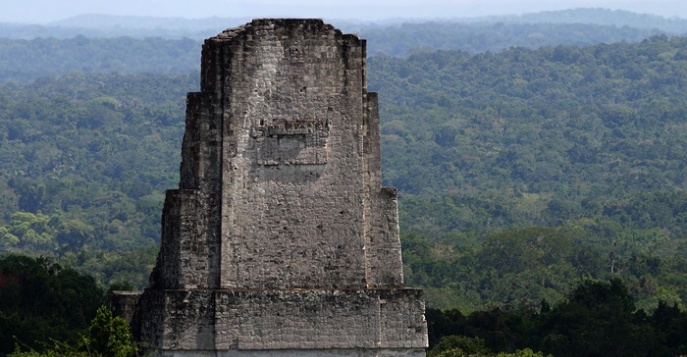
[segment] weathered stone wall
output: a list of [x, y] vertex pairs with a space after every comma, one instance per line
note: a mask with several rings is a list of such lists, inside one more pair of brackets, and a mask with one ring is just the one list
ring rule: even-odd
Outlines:
[[397, 190], [392, 187], [381, 187], [381, 160], [380, 149], [381, 143], [379, 130], [380, 126], [378, 111], [378, 98], [376, 93], [366, 93], [368, 98], [364, 125], [365, 131], [364, 141], [365, 157], [366, 157], [364, 175], [366, 179], [366, 192], [367, 198], [364, 206], [365, 218], [365, 238], [366, 277], [368, 287], [390, 287], [403, 285], [400, 233], [398, 215]]
[[[401, 286], [402, 279], [396, 198], [393, 190], [381, 190], [377, 96], [366, 91], [365, 66], [365, 41], [343, 33], [317, 20], [256, 20], [241, 28], [228, 31], [206, 41], [203, 51], [201, 92], [189, 94], [186, 132], [181, 169], [181, 188], [198, 190], [204, 199], [189, 207], [205, 215], [194, 219], [207, 229], [196, 241], [204, 242], [199, 251], [180, 254], [183, 266], [166, 268], [180, 281], [165, 281], [164, 287], [281, 288], [358, 288], [368, 286]], [[218, 276], [202, 276], [216, 271]]]
[[147, 337], [152, 341], [160, 341], [159, 348], [163, 350], [287, 350], [310, 349], [375, 349], [381, 347], [391, 349], [423, 349], [426, 345], [426, 326], [421, 292], [417, 290], [309, 290], [305, 291], [283, 290], [195, 290], [156, 291], [151, 293], [145, 310], [150, 312], [149, 320], [160, 320], [152, 312], [165, 311], [164, 330], [149, 330], [157, 335]]
[[420, 357], [425, 356], [424, 349], [342, 349], [316, 350], [299, 350], [294, 350], [240, 351], [212, 351], [214, 352], [196, 350], [194, 351], [167, 351], [160, 353], [160, 356], [169, 357]]
[[120, 291], [112, 291], [112, 296], [110, 302], [110, 308], [115, 316], [123, 317], [127, 322], [131, 323], [133, 321], [141, 295], [141, 292]]
[[427, 338], [422, 291], [403, 288], [396, 189], [382, 187], [377, 94], [366, 92], [366, 42], [316, 20], [263, 19], [222, 33], [204, 43], [201, 71], [201, 91], [187, 96], [187, 115], [180, 170], [180, 189], [168, 191], [162, 218], [162, 247], [148, 287], [140, 298], [132, 321], [136, 336], [163, 355], [176, 356], [204, 355], [201, 350], [225, 356], [415, 356], [424, 355]]
[[223, 164], [230, 169], [224, 171], [222, 213], [223, 250], [232, 253], [223, 256], [222, 288], [353, 288], [365, 286], [363, 193], [365, 189], [363, 179], [362, 128], [365, 81], [363, 76], [364, 42], [317, 21], [253, 21], [241, 33], [227, 39], [220, 37], [209, 41], [208, 51], [218, 66], [231, 69], [232, 76], [216, 88], [226, 91]]

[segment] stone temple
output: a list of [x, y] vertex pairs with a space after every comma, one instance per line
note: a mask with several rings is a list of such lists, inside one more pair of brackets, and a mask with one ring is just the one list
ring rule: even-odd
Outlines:
[[376, 93], [366, 92], [366, 42], [315, 19], [259, 19], [206, 40], [202, 49], [201, 92], [188, 94], [179, 189], [168, 191], [162, 215], [161, 249], [147, 289], [143, 293], [115, 295], [112, 309], [131, 320], [134, 335], [147, 347], [163, 356], [424, 356], [428, 338], [422, 291], [403, 287], [396, 189], [381, 186], [379, 118]]

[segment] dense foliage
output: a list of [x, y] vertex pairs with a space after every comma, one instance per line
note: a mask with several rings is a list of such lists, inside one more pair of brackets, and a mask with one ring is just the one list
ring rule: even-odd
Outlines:
[[[560, 283], [582, 275], [625, 274], [636, 280], [659, 281], [657, 290], [685, 302], [687, 295], [678, 271], [667, 272], [687, 258], [687, 211], [685, 152], [687, 137], [683, 135], [687, 106], [683, 93], [687, 83], [687, 39], [661, 36], [635, 44], [624, 43], [580, 48], [561, 46], [532, 50], [516, 48], [497, 54], [470, 55], [462, 52], [439, 52], [414, 55], [407, 59], [376, 57], [369, 60], [370, 89], [380, 92], [383, 127], [383, 174], [386, 183], [398, 187], [402, 196], [402, 230], [428, 236], [431, 242], [443, 242], [439, 257], [431, 257], [431, 284], [450, 296], [450, 300], [429, 300], [441, 306], [463, 306], [469, 301], [492, 302], [497, 290], [500, 302], [508, 300], [511, 281], [526, 285], [534, 300], [561, 295]], [[550, 256], [551, 247], [540, 248], [542, 259], [557, 260], [556, 264], [533, 260], [533, 244], [543, 243], [540, 236], [552, 238], [559, 255]], [[495, 255], [492, 268], [479, 267], [496, 248], [529, 264], [516, 267]], [[542, 235], [517, 230], [528, 226], [561, 227]], [[653, 260], [654, 270], [633, 270], [630, 265]], [[411, 269], [407, 277], [420, 286], [427, 284]], [[449, 266], [446, 276], [436, 274], [438, 261]], [[513, 276], [503, 273], [490, 277], [488, 272], [512, 267]], [[585, 252], [590, 256], [579, 262], [577, 252]], [[552, 279], [533, 278], [546, 272]], [[529, 270], [533, 263], [542, 269]]]
[[79, 333], [88, 326], [97, 309], [103, 302], [104, 294], [91, 276], [81, 274], [70, 268], [65, 268], [48, 258], [31, 258], [24, 256], [11, 255], [0, 259], [0, 355], [6, 354], [14, 350], [15, 344], [28, 348], [40, 350], [53, 339], [70, 342], [78, 341]]
[[635, 307], [633, 299], [620, 281], [614, 278], [607, 283], [590, 280], [582, 281], [564, 300], [552, 307], [545, 299], [537, 309], [505, 311], [499, 308], [474, 312], [466, 316], [458, 310], [441, 310], [428, 309], [427, 314], [430, 343], [429, 357], [444, 356], [458, 357], [467, 356], [491, 356], [494, 352], [522, 350], [539, 351], [558, 357], [575, 356], [672, 356], [683, 355], [687, 350], [687, 313], [681, 310], [677, 306], [661, 302], [652, 314]]
[[102, 306], [97, 311], [86, 332], [80, 335], [80, 339], [75, 342], [70, 343], [63, 341], [53, 340], [53, 346], [45, 349], [26, 349], [18, 345], [16, 350], [8, 355], [10, 357], [131, 357], [138, 356], [138, 345], [134, 342], [128, 325], [126, 321], [120, 317], [114, 317], [109, 308]]
[[687, 299], [687, 261], [682, 254], [658, 254], [630, 252], [621, 254], [617, 246], [603, 246], [595, 234], [578, 227], [532, 227], [502, 231], [489, 236], [483, 241], [472, 246], [458, 246], [455, 241], [433, 242], [423, 235], [403, 234], [403, 253], [406, 281], [410, 284], [423, 287], [430, 307], [458, 307], [465, 312], [487, 309], [496, 306], [511, 310], [536, 309], [543, 298], [551, 303], [561, 301], [572, 283], [591, 277], [603, 279], [614, 278], [622, 279], [640, 308], [648, 310], [655, 309], [660, 301], [683, 304]]
[[197, 75], [172, 77], [168, 76], [71, 75], [55, 79], [46, 79], [22, 86], [10, 84], [0, 85], [0, 174], [0, 250], [7, 252], [56, 255], [69, 264], [95, 275], [101, 284], [126, 280], [139, 287], [143, 286], [152, 267], [157, 250], [155, 242], [159, 241], [159, 218], [161, 213], [164, 190], [177, 186], [181, 136], [183, 132], [184, 94], [197, 86]]

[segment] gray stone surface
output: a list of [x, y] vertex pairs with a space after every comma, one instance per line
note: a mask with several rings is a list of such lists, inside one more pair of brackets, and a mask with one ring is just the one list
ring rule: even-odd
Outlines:
[[419, 290], [275, 290], [161, 290], [149, 291], [144, 294], [140, 319], [145, 322], [141, 331], [142, 339], [163, 350], [290, 350], [314, 349], [376, 349], [383, 347], [389, 349], [424, 348], [423, 340], [408, 338], [425, 333], [424, 308]]
[[221, 351], [213, 352], [196, 350], [194, 351], [166, 351], [160, 356], [169, 357], [347, 357], [351, 356], [360, 357], [421, 357], [426, 355], [424, 349], [377, 349], [373, 350], [367, 349], [340, 349], [338, 350], [280, 350], [258, 351]]
[[186, 128], [182, 149], [180, 189], [168, 191], [162, 218], [162, 247], [148, 287], [139, 299], [120, 300], [137, 303], [132, 320], [135, 334], [145, 343], [168, 356], [206, 355], [239, 356], [407, 356], [424, 355], [427, 339], [422, 291], [403, 288], [396, 189], [381, 187], [379, 123], [376, 93], [367, 93], [365, 40], [343, 33], [319, 20], [260, 19], [206, 40], [202, 51], [201, 92], [188, 94]]

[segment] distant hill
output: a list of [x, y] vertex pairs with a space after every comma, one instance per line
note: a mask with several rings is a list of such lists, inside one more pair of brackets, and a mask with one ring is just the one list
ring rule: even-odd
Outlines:
[[498, 23], [496, 22], [509, 23], [531, 23], [572, 24], [590, 24], [623, 27], [630, 27], [646, 29], [657, 29], [668, 33], [677, 34], [682, 34], [687, 33], [687, 19], [679, 18], [668, 18], [656, 15], [646, 14], [640, 14], [628, 11], [620, 10], [613, 10], [598, 8], [580, 8], [560, 11], [551, 11], [510, 16], [502, 16], [479, 18], [473, 19], [469, 22]]
[[[250, 21], [249, 17], [224, 18], [216, 17], [196, 19], [89, 14], [85, 14], [50, 23], [46, 25], [36, 25], [0, 24], [0, 38], [29, 39], [40, 37], [70, 38], [79, 35], [97, 38], [127, 36], [142, 38], [148, 37], [177, 38], [187, 37], [199, 40], [215, 34], [225, 29]], [[413, 19], [391, 19], [372, 23], [342, 19], [324, 19], [345, 31], [360, 34], [374, 33], [381, 29], [398, 27], [404, 24], [440, 23], [445, 25], [484, 26], [498, 24], [585, 24], [602, 26], [625, 27], [646, 30], [653, 30], [671, 34], [687, 34], [687, 19], [677, 18], [668, 18], [655, 15], [641, 14], [626, 11], [597, 8], [581, 8], [568, 10], [532, 13], [520, 15], [447, 19], [441, 20]]]
[[129, 16], [104, 15], [100, 14], [85, 14], [50, 23], [47, 26], [62, 27], [74, 27], [96, 29], [109, 28], [157, 30], [162, 29], [167, 30], [182, 29], [190, 31], [200, 31], [215, 28], [220, 28], [228, 26], [234, 26], [252, 20], [248, 17], [226, 18], [214, 17], [198, 19], [191, 19], [176, 17]]
[[361, 35], [368, 40], [368, 53], [372, 56], [383, 54], [398, 57], [403, 57], [413, 53], [440, 50], [461, 50], [472, 54], [486, 52], [497, 52], [513, 47], [522, 47], [532, 49], [561, 45], [586, 46], [602, 43], [637, 42], [665, 32], [655, 30], [586, 24], [514, 23], [487, 23], [471, 24], [452, 22], [427, 22], [423, 23], [406, 23], [396, 26], [370, 28], [361, 30]]
[[38, 78], [59, 76], [74, 72], [136, 74], [148, 73], [157, 74], [173, 73], [178, 74], [186, 74], [198, 69], [201, 45], [199, 41], [188, 39], [169, 39], [153, 38], [139, 39], [127, 37], [104, 39], [97, 39], [78, 36], [70, 39], [38, 38], [30, 40], [0, 39], [0, 81], [28, 82]]
[[[51, 27], [10, 25], [0, 26], [0, 81], [28, 82], [41, 77], [58, 76], [73, 72], [134, 74], [145, 73], [185, 74], [198, 69], [201, 41], [246, 20], [213, 18], [206, 21], [194, 20], [88, 15], [62, 21]], [[388, 25], [357, 24], [351, 23], [340, 26], [347, 32], [355, 33], [368, 40], [368, 56], [406, 57], [410, 54], [440, 50], [458, 50], [470, 53], [498, 52], [513, 47], [533, 49], [562, 45], [583, 47], [602, 43], [637, 42], [665, 32], [655, 29], [574, 23], [534, 23], [500, 22], [490, 23], [485, 21], [477, 23], [455, 22], [429, 22]], [[30, 37], [38, 33], [44, 33], [38, 37]]]

